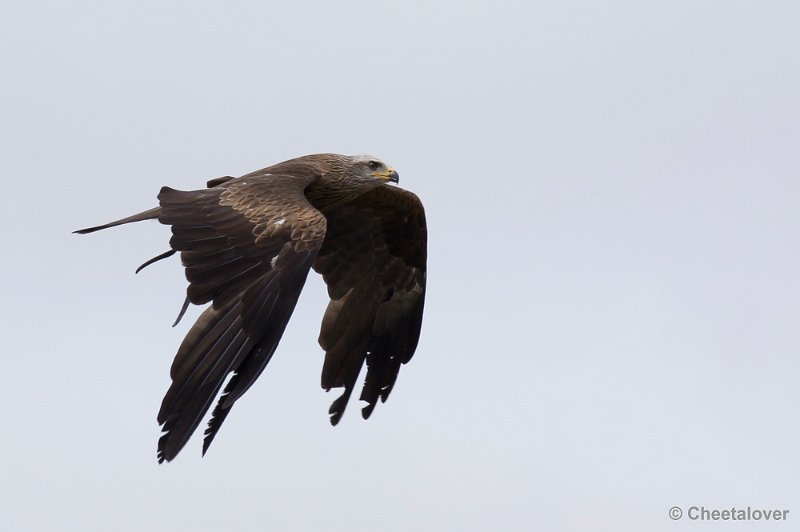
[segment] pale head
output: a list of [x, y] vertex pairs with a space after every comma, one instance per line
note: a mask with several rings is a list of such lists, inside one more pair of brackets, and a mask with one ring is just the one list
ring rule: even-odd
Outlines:
[[350, 165], [347, 172], [348, 178], [358, 180], [364, 183], [381, 184], [389, 182], [399, 183], [399, 175], [395, 170], [379, 159], [370, 155], [356, 155], [348, 157]]
[[319, 209], [341, 204], [378, 187], [392, 183], [398, 183], [399, 179], [398, 173], [384, 162], [374, 156], [366, 155], [344, 155], [329, 153], [302, 157], [289, 162], [293, 165], [313, 163], [314, 173], [318, 173], [319, 179], [309, 185], [306, 189], [306, 195], [313, 205]]

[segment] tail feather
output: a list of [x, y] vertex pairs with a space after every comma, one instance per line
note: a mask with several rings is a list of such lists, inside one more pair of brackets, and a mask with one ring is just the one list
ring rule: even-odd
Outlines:
[[156, 207], [137, 214], [102, 225], [73, 231], [76, 234], [85, 234], [108, 228], [130, 223], [152, 219], [157, 219], [161, 213], [161, 207]]

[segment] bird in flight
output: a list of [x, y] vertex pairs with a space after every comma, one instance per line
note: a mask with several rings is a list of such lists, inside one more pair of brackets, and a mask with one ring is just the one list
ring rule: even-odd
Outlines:
[[426, 286], [427, 229], [423, 206], [415, 194], [391, 185], [399, 181], [397, 172], [375, 157], [316, 154], [292, 159], [237, 178], [228, 176], [210, 180], [206, 189], [183, 192], [164, 186], [158, 195], [159, 206], [116, 221], [74, 232], [82, 234], [137, 221], [153, 219], [172, 227], [170, 250], [144, 263], [138, 270], [179, 251], [189, 285], [178, 323], [189, 304], [210, 304], [193, 325], [177, 351], [170, 373], [172, 383], [162, 402], [157, 421], [162, 427], [157, 454], [159, 462], [174, 460], [198, 426], [216, 397], [220, 395], [204, 433], [203, 454], [207, 451], [234, 403], [244, 394], [264, 370], [277, 347], [311, 268], [323, 276], [330, 299], [320, 329], [319, 344], [325, 352], [321, 381], [323, 389], [344, 388], [329, 410], [331, 424], [339, 423], [365, 361], [367, 369], [360, 399], [366, 402], [361, 415], [367, 420], [378, 402], [387, 400], [402, 366], [414, 355], [420, 334]]

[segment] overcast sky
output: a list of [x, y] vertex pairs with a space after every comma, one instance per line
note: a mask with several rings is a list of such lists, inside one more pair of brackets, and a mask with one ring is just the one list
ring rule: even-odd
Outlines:
[[[800, 279], [800, 39], [798, 2], [681, 1], [663, 2], [404, 2], [3, 2], [0, 12], [0, 95], [3, 369], [0, 373], [0, 530], [277, 530], [322, 531], [724, 530], [733, 523], [671, 521], [670, 506], [789, 508], [788, 523], [742, 523], [749, 530], [794, 530], [800, 520]], [[326, 151], [376, 154], [399, 170], [402, 185], [423, 198], [429, 223], [428, 299], [420, 346], [389, 399], [364, 423], [353, 403], [339, 427], [329, 426], [327, 410], [335, 395], [319, 388], [323, 354], [316, 341], [327, 298], [322, 280], [313, 272], [270, 367], [236, 407], [205, 458], [198, 433], [173, 463], [156, 463], [157, 411], [169, 383], [169, 365], [192, 318], [171, 329], [186, 287], [179, 259], [172, 257], [134, 276], [136, 265], [168, 248], [169, 229], [153, 221], [81, 237], [69, 232], [153, 207], [159, 187], [201, 188], [210, 177], [242, 174], [299, 155]]]

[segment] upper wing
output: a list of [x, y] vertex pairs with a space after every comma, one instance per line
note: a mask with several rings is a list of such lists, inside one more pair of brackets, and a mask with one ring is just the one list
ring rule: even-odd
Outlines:
[[378, 400], [386, 400], [396, 380], [400, 366], [410, 360], [417, 346], [421, 327], [426, 281], [426, 262], [427, 232], [423, 205], [413, 193], [394, 187], [381, 186], [348, 203], [324, 211], [328, 221], [328, 231], [313, 268], [324, 276], [331, 299], [323, 319], [319, 341], [326, 354], [322, 375], [323, 388], [344, 387], [345, 391], [330, 407], [331, 421], [334, 425], [340, 420], [365, 359], [368, 370], [360, 398], [368, 403], [362, 410], [363, 418], [369, 417]]
[[207, 411], [227, 376], [233, 373], [214, 411], [206, 433], [203, 450], [207, 449], [234, 402], [250, 387], [269, 361], [284, 331], [311, 266], [323, 241], [326, 229], [326, 218], [308, 203], [302, 191], [313, 178], [255, 173], [205, 190], [184, 192], [164, 187], [159, 194], [161, 222], [172, 226], [171, 248], [180, 252], [189, 284], [186, 297], [194, 304], [213, 302], [192, 327], [181, 345], [171, 368], [172, 384], [163, 400], [158, 418], [164, 432], [158, 443], [158, 461], [173, 459], [185, 444]]

